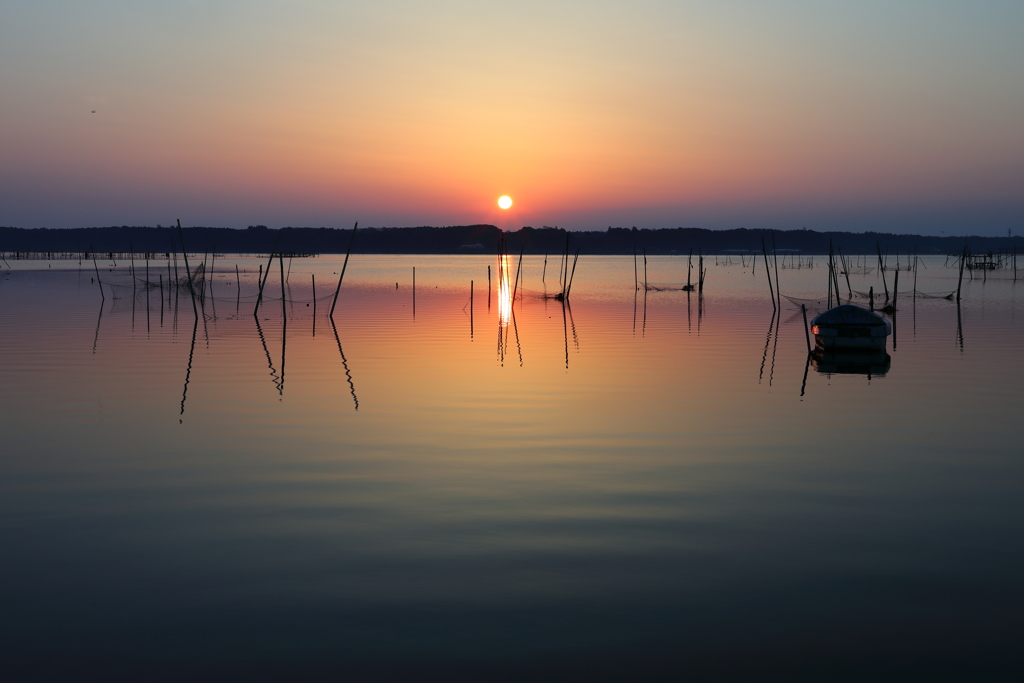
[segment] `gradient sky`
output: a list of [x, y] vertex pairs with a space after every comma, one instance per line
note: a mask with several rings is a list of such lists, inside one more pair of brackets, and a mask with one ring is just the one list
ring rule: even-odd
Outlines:
[[[0, 0], [0, 225], [27, 227], [182, 224], [228, 226], [382, 226], [493, 223], [510, 230], [524, 225], [598, 229], [610, 226], [878, 230], [932, 234], [1021, 234], [1024, 221], [1024, 2], [849, 2], [519, 1], [515, 3], [439, 0], [266, 1]], [[502, 193], [517, 201], [508, 213], [494, 204]]]

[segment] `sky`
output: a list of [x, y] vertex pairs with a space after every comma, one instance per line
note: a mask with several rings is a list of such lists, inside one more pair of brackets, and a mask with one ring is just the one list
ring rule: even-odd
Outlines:
[[[572, 229], [703, 227], [883, 231], [928, 234], [1024, 235], [1024, 2], [869, 1], [528, 1], [382, 0], [313, 1], [0, 0], [0, 225], [30, 228], [173, 224], [217, 226], [402, 226], [489, 223], [505, 228], [556, 226]], [[495, 203], [505, 193], [515, 201], [507, 212]]]

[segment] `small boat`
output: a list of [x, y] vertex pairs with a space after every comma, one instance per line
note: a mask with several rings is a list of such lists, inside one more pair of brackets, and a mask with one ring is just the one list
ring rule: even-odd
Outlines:
[[886, 340], [892, 330], [892, 324], [883, 317], [870, 310], [850, 304], [843, 304], [830, 309], [816, 316], [811, 322], [812, 332], [815, 336], [817, 348], [835, 351], [848, 350], [885, 350]]

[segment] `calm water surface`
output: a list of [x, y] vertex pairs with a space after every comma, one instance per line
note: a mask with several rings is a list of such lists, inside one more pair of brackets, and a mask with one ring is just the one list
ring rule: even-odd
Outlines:
[[[137, 261], [135, 290], [125, 261], [98, 263], [106, 300], [102, 300], [91, 262], [14, 262], [0, 273], [0, 607], [5, 669], [16, 678], [393, 678], [498, 679], [588, 677], [694, 680], [1016, 680], [1023, 674], [1024, 466], [1020, 401], [1024, 379], [1024, 291], [1006, 270], [965, 281], [962, 304], [935, 297], [955, 291], [957, 272], [933, 256], [919, 268], [917, 289], [933, 296], [912, 298], [913, 272], [902, 271], [887, 373], [831, 374], [808, 360], [800, 307], [786, 299], [774, 315], [761, 265], [710, 259], [704, 297], [679, 291], [635, 291], [632, 257], [580, 257], [569, 308], [542, 295], [559, 291], [557, 258], [526, 257], [514, 308], [500, 295], [496, 260], [482, 256], [356, 256], [349, 264], [332, 325], [328, 316], [341, 258], [285, 260], [286, 304], [281, 302], [281, 264], [274, 262], [259, 316], [253, 316], [260, 259], [219, 258], [197, 321], [187, 291], [143, 287], [145, 262]], [[782, 268], [781, 290], [816, 312], [825, 308], [826, 268]], [[687, 281], [686, 257], [648, 258], [648, 282], [678, 287]], [[850, 274], [853, 290], [884, 289], [878, 272]], [[150, 261], [149, 281], [172, 278], [166, 261]]]

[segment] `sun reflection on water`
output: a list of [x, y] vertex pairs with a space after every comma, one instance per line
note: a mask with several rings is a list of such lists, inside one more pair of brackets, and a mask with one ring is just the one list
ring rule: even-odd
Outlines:
[[509, 257], [506, 255], [500, 255], [498, 261], [498, 281], [499, 279], [497, 302], [499, 324], [503, 327], [507, 326], [511, 321], [512, 317], [513, 294], [510, 276], [510, 270]]

